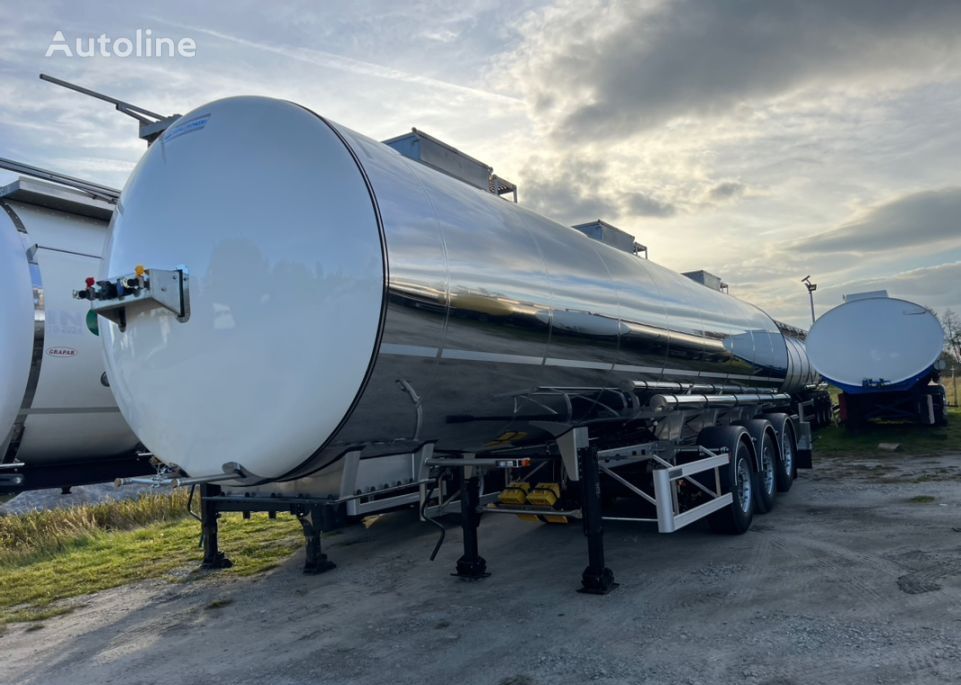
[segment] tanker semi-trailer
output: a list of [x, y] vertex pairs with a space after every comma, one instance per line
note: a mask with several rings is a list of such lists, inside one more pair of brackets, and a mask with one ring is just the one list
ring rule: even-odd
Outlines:
[[147, 150], [123, 189], [99, 281], [77, 293], [98, 313], [108, 372], [121, 410], [137, 435], [167, 467], [161, 478], [202, 485], [206, 565], [226, 564], [216, 547], [217, 511], [288, 510], [299, 515], [308, 537], [308, 572], [331, 566], [320, 550], [319, 532], [352, 518], [398, 506], [417, 506], [429, 521], [456, 506], [464, 529], [464, 554], [456, 565], [459, 576], [480, 577], [487, 571], [476, 544], [480, 513], [508, 513], [549, 521], [582, 519], [590, 542], [584, 590], [603, 593], [614, 585], [603, 559], [602, 523], [617, 497], [634, 497], [646, 510], [617, 518], [653, 522], [665, 533], [707, 516], [718, 529], [743, 533], [755, 511], [773, 507], [775, 492], [790, 487], [800, 460], [809, 456], [806, 425], [785, 413], [793, 394], [815, 380], [801, 341], [785, 338], [771, 318], [754, 306], [706, 288], [645, 259], [599, 244], [574, 230], [432, 169], [291, 102], [254, 96], [214, 101], [180, 118]]
[[947, 403], [937, 364], [943, 349], [945, 333], [935, 314], [923, 306], [901, 299], [889, 297], [886, 291], [845, 295], [843, 303], [822, 315], [811, 328], [807, 342], [812, 363], [825, 380], [841, 390], [839, 397], [839, 418], [847, 427], [856, 428], [871, 420], [906, 421], [929, 425], [943, 425], [947, 419]]
[[0, 288], [5, 298], [0, 310], [0, 494], [40, 488], [63, 488], [153, 472], [148, 457], [137, 455], [138, 440], [124, 422], [108, 386], [100, 343], [88, 332], [85, 320], [89, 310], [70, 296], [72, 286], [97, 270], [118, 191], [7, 160], [0, 161], [0, 203]]

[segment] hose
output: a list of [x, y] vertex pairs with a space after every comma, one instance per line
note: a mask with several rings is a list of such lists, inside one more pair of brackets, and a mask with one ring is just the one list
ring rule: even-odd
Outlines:
[[438, 539], [429, 558], [430, 561], [434, 561], [446, 537], [446, 527], [441, 523], [426, 515], [427, 506], [435, 489], [441, 491], [440, 486], [442, 479], [450, 472], [444, 471], [437, 478], [430, 486], [427, 491], [420, 511], [421, 518], [435, 526], [441, 531]]
[[[190, 487], [188, 498], [186, 506], [188, 514], [202, 524], [203, 524], [202, 517], [194, 513], [192, 509], [192, 503], [196, 488], [196, 484], [192, 484]], [[204, 544], [205, 532], [203, 525], [201, 525], [201, 534], [200, 532], [198, 547], [202, 548]]]
[[193, 518], [202, 523], [202, 518], [198, 515], [193, 512], [192, 507], [192, 502], [195, 494], [196, 484], [190, 486], [189, 494], [187, 502], [187, 513]]

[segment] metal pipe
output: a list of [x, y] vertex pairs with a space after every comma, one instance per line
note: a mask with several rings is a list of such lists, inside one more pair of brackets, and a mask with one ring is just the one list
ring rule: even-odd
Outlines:
[[[673, 495], [669, 473], [669, 469], [655, 469], [652, 474], [655, 494], [655, 498], [658, 503], [657, 508], [657, 520], [659, 532], [664, 533], [672, 532], [675, 530], [674, 519], [678, 512], [673, 509]], [[669, 505], [664, 503], [672, 503]]]
[[809, 295], [812, 324], [813, 325], [815, 323], [816, 319], [813, 298], [813, 293], [817, 288], [817, 284], [810, 282], [810, 274], [801, 280], [805, 285]]
[[650, 399], [650, 404], [655, 410], [662, 411], [678, 408], [687, 408], [691, 409], [718, 406], [727, 406], [732, 407], [745, 404], [756, 404], [762, 402], [781, 402], [790, 400], [790, 395], [786, 393], [773, 393], [769, 394], [757, 393], [747, 394], [695, 395], [656, 395]]
[[582, 521], [583, 531], [588, 541], [588, 565], [582, 574], [582, 592], [593, 594], [605, 594], [617, 587], [612, 571], [606, 567], [603, 540], [603, 525], [600, 482], [600, 471], [596, 447], [590, 446], [579, 450], [580, 471], [581, 475], [580, 486], [581, 505], [583, 514]]
[[57, 183], [61, 185], [72, 187], [104, 200], [115, 205], [121, 192], [116, 189], [44, 169], [5, 158], [0, 158], [0, 167], [15, 173], [22, 174]]
[[150, 485], [158, 487], [168, 485], [173, 488], [181, 487], [191, 485], [222, 482], [229, 480], [235, 480], [244, 478], [239, 474], [227, 474], [223, 475], [191, 478], [177, 478], [139, 477], [121, 478], [115, 479], [114, 483], [115, 487], [121, 487], [125, 485], [136, 484]]
[[521, 515], [548, 516], [559, 516], [569, 518], [581, 518], [582, 515], [581, 510], [569, 510], [533, 509], [507, 508], [488, 505], [482, 511], [486, 513], [495, 513]]
[[389, 492], [417, 487], [423, 484], [431, 483], [434, 479], [428, 478], [385, 488], [374, 490], [337, 499], [336, 502], [346, 502]]
[[117, 110], [130, 115], [145, 123], [151, 123], [146, 117], [158, 120], [166, 118], [165, 116], [146, 109], [72, 83], [46, 74], [40, 73], [40, 79], [80, 93], [109, 103], [115, 105]]
[[611, 469], [602, 464], [598, 466], [603, 474], [604, 473], [621, 484], [635, 494], [641, 497], [650, 503], [656, 506], [656, 500], [645, 492], [631, 483]]
[[479, 555], [477, 530], [480, 519], [478, 509], [479, 505], [480, 487], [479, 478], [475, 475], [468, 477], [462, 472], [461, 477], [461, 524], [463, 536], [463, 554], [456, 563], [456, 576], [476, 579], [488, 576], [486, 569], [486, 561]]
[[633, 381], [633, 385], [636, 390], [647, 390], [670, 391], [683, 394], [691, 393], [706, 394], [736, 393], [751, 392], [769, 392], [769, 389], [735, 384], [724, 385], [714, 384], [700, 384], [662, 381]]

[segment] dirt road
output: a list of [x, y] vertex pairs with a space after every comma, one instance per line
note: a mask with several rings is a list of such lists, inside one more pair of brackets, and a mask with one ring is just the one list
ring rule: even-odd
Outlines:
[[405, 514], [388, 516], [368, 530], [356, 528], [330, 538], [327, 549], [339, 568], [319, 577], [301, 575], [302, 552], [276, 571], [255, 579], [229, 580], [215, 574], [190, 584], [154, 583], [108, 591], [84, 599], [82, 607], [33, 631], [19, 624], [0, 637], [0, 683], [41, 685], [162, 684], [438, 683], [461, 685], [558, 685], [566, 683], [744, 683], [749, 684], [958, 683], [961, 671], [961, 457], [912, 458], [893, 454], [871, 459], [821, 461], [816, 471], [804, 474], [771, 514], [756, 518], [751, 531], [740, 537], [718, 537], [699, 527], [668, 536], [624, 523], [607, 527], [608, 562], [622, 585], [605, 598], [574, 593], [587, 552], [578, 526], [533, 525], [508, 517], [486, 517], [481, 527], [481, 546], [493, 575], [482, 582], [465, 582], [448, 576], [459, 553], [460, 531], [452, 529], [437, 562], [427, 562], [436, 531]]

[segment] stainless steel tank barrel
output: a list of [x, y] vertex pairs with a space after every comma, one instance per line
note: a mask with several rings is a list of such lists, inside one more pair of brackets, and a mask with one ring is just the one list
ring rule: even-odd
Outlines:
[[[98, 467], [122, 458], [137, 460], [134, 451], [139, 442], [123, 420], [107, 384], [99, 341], [86, 328], [87, 307], [70, 297], [73, 288], [87, 276], [97, 272], [113, 205], [79, 190], [25, 176], [5, 173], [0, 188], [0, 284], [5, 304], [0, 309], [0, 490], [58, 486], [106, 480], [133, 472], [125, 466], [100, 471]], [[144, 474], [144, 459], [134, 472]]]
[[101, 319], [105, 356], [121, 411], [149, 449], [192, 476], [215, 475], [231, 464], [264, 481], [322, 472], [348, 450], [361, 449], [364, 457], [409, 452], [430, 441], [440, 450], [478, 451], [548, 441], [588, 415], [598, 417], [598, 394], [637, 381], [737, 385], [791, 392], [812, 377], [802, 345], [786, 341], [771, 318], [757, 307], [699, 285], [659, 265], [595, 242], [573, 229], [411, 161], [390, 148], [289, 102], [257, 97], [237, 97], [209, 103], [182, 117], [146, 152], [123, 191], [101, 275], [106, 280], [129, 274], [131, 287], [145, 283], [154, 269], [171, 277], [190, 313], [142, 294], [125, 306], [121, 325]]

